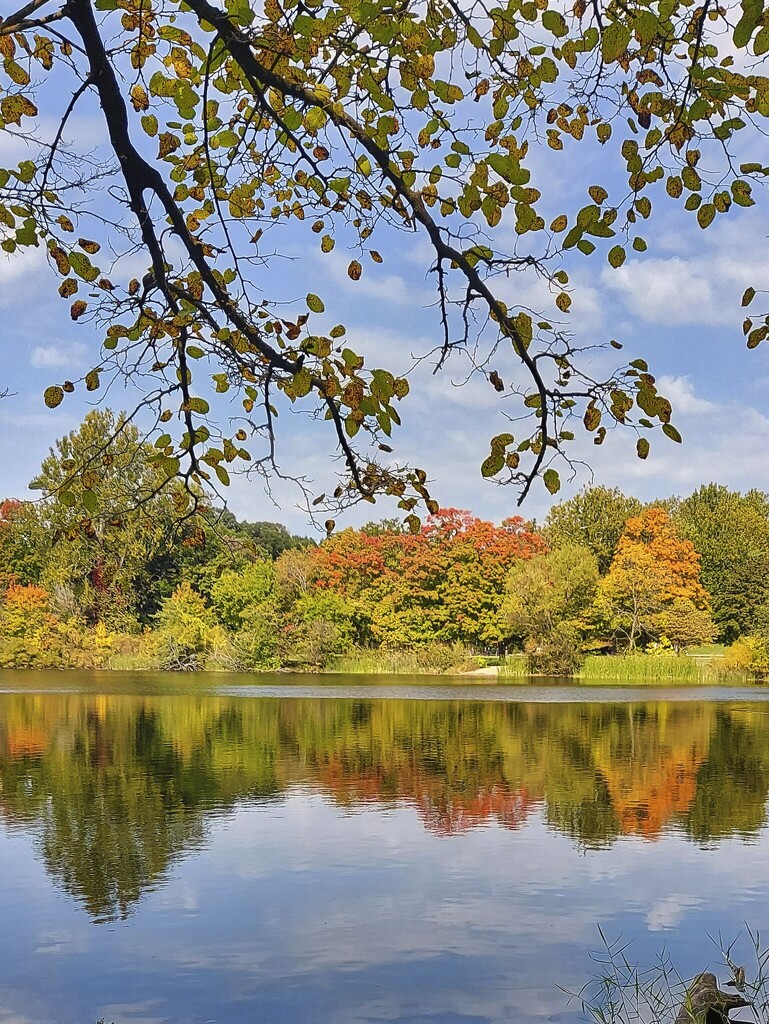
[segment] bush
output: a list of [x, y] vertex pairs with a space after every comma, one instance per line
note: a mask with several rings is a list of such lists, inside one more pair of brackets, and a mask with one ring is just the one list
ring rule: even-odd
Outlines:
[[0, 629], [2, 636], [0, 643], [0, 668], [60, 668], [69, 666], [69, 648], [66, 635], [67, 631], [65, 624], [50, 610], [50, 594], [44, 589], [35, 585], [24, 586], [13, 584], [8, 587], [0, 616]]
[[529, 641], [526, 650], [530, 674], [552, 676], [572, 676], [578, 669], [582, 661], [582, 655], [577, 631], [564, 621], [554, 627], [537, 641]]
[[723, 658], [723, 666], [726, 671], [733, 672], [745, 672], [757, 678], [764, 679], [769, 673], [769, 642], [766, 637], [758, 635], [750, 635], [737, 640], [725, 650]]
[[188, 583], [180, 585], [171, 597], [166, 599], [156, 617], [157, 629], [148, 636], [146, 649], [156, 668], [172, 671], [194, 671], [205, 668], [208, 661], [218, 648], [225, 648], [229, 641], [225, 631], [214, 622], [213, 614], [202, 597]]

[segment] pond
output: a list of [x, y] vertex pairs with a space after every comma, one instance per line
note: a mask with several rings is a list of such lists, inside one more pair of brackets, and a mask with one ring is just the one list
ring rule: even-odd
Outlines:
[[769, 839], [765, 828], [769, 770], [769, 694], [763, 690], [644, 690], [431, 684], [423, 679], [381, 683], [358, 676], [332, 679], [4, 672], [0, 685], [0, 1024], [92, 1024], [96, 1021], [262, 1024], [461, 1024], [524, 1020], [576, 1021], [580, 1010], [560, 989], [578, 990], [598, 969], [590, 953], [606, 938], [631, 943], [628, 957], [646, 964], [665, 948], [684, 975], [720, 959], [710, 935], [731, 939], [749, 924], [759, 929], [769, 915]]

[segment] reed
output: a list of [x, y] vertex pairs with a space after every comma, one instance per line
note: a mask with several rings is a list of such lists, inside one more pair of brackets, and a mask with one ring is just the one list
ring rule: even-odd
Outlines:
[[714, 685], [736, 680], [734, 673], [727, 673], [718, 659], [711, 660], [680, 655], [676, 656], [665, 656], [638, 653], [622, 655], [587, 656], [577, 676], [582, 683], [601, 682], [611, 682], [629, 685]]
[[498, 678], [524, 680], [528, 680], [531, 676], [528, 657], [524, 653], [518, 654], [509, 654], [501, 660], [498, 670]]

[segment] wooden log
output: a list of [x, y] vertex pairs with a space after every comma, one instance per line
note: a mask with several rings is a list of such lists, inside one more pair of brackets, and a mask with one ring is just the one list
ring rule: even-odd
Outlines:
[[688, 987], [678, 1012], [675, 1024], [728, 1024], [730, 1010], [749, 1005], [749, 1001], [741, 995], [728, 993], [719, 989], [715, 974], [707, 972], [697, 976]]

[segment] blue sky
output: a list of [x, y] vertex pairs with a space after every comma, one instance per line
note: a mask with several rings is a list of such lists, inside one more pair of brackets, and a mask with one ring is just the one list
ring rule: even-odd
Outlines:
[[[674, 421], [685, 438], [683, 447], [654, 434], [651, 455], [644, 464], [635, 459], [633, 435], [617, 430], [599, 450], [588, 440], [575, 442], [575, 455], [590, 465], [564, 484], [559, 500], [589, 481], [618, 486], [645, 499], [686, 492], [711, 479], [741, 489], [768, 489], [765, 454], [769, 440], [769, 368], [764, 347], [748, 353], [742, 336], [740, 298], [748, 284], [759, 284], [769, 267], [766, 245], [769, 223], [765, 209], [733, 210], [703, 233], [692, 216], [664, 198], [661, 187], [652, 197], [661, 201], [644, 233], [650, 247], [644, 255], [632, 253], [621, 270], [612, 270], [598, 250], [590, 259], [576, 254], [568, 261], [574, 297], [567, 328], [584, 344], [621, 339], [628, 359], [644, 356], [674, 407]], [[286, 258], [271, 264], [264, 277], [265, 292], [288, 298], [318, 291], [329, 309], [326, 328], [342, 320], [368, 364], [411, 374], [412, 393], [401, 407], [404, 425], [393, 440], [398, 455], [424, 467], [433, 481], [432, 490], [441, 504], [467, 508], [494, 521], [517, 512], [515, 491], [481, 479], [479, 465], [488, 452], [488, 437], [506, 428], [495, 391], [478, 376], [461, 386], [469, 367], [458, 357], [435, 376], [429, 361], [414, 367], [413, 356], [430, 350], [441, 341], [426, 240], [412, 233], [375, 238], [385, 258], [382, 267], [367, 262], [361, 282], [349, 281], [343, 243], [328, 257], [318, 252], [318, 238], [305, 230], [287, 231], [279, 242]], [[73, 324], [40, 249], [9, 258], [0, 253], [0, 374], [12, 394], [0, 401], [5, 457], [0, 465], [0, 494], [21, 497], [53, 440], [76, 426], [89, 405], [78, 395], [70, 396], [56, 411], [46, 410], [41, 397], [45, 386], [82, 373], [98, 360], [100, 336], [88, 322]], [[529, 160], [535, 184], [547, 183], [541, 211], [545, 217], [583, 205], [588, 184], [613, 177], [600, 163], [605, 152], [584, 145], [563, 153], [534, 152]], [[280, 419], [279, 457], [284, 467], [314, 480], [314, 491], [333, 489], [336, 468], [332, 440], [322, 424], [312, 423], [304, 415], [285, 412]], [[311, 529], [296, 486], [277, 479], [268, 498], [260, 479], [235, 478], [227, 496], [230, 506], [238, 517], [280, 520], [299, 532]], [[519, 273], [501, 284], [500, 291], [508, 303], [555, 311], [542, 283]], [[338, 521], [342, 526], [394, 514], [392, 504], [354, 508]], [[520, 513], [541, 520], [553, 500], [538, 483]], [[79, 141], [98, 141], [96, 120], [87, 113], [71, 129]], [[114, 409], [130, 407], [136, 396], [120, 383], [103, 398]], [[592, 357], [594, 367], [608, 366], [615, 354], [600, 352]], [[499, 232], [510, 232], [503, 219]]]

